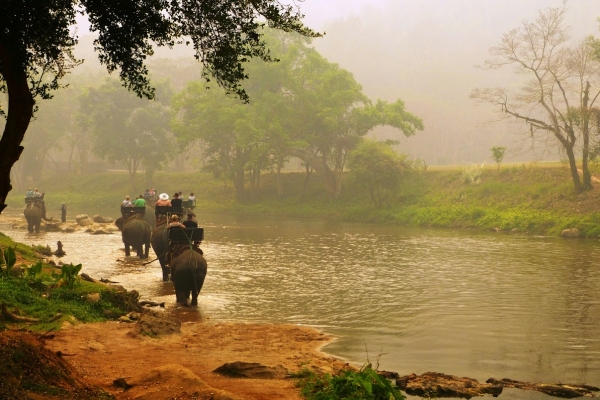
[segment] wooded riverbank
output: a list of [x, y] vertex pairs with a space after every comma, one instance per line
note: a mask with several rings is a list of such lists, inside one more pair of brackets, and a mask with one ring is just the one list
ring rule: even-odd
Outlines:
[[[581, 237], [600, 238], [600, 186], [584, 193], [575, 194], [566, 165], [556, 164], [528, 164], [504, 166], [498, 170], [493, 167], [480, 169], [476, 182], [469, 183], [463, 167], [433, 168], [404, 175], [400, 190], [381, 208], [375, 207], [365, 186], [349, 178], [345, 179], [341, 197], [329, 199], [317, 174], [312, 174], [302, 196], [306, 174], [300, 172], [283, 174], [282, 183], [283, 195], [277, 196], [276, 174], [265, 174], [261, 180], [260, 193], [249, 194], [249, 200], [243, 203], [237, 202], [232, 184], [216, 180], [208, 173], [180, 173], [162, 172], [156, 173], [153, 181], [156, 191], [170, 193], [182, 190], [185, 199], [193, 191], [196, 195], [199, 218], [204, 213], [223, 213], [243, 215], [262, 215], [272, 217], [326, 219], [354, 222], [394, 224], [413, 226], [485, 230], [558, 236], [564, 229], [577, 228]], [[135, 195], [144, 191], [141, 174], [133, 192], [128, 174], [124, 172], [107, 172], [83, 176], [72, 176], [67, 179], [49, 177], [36, 184], [46, 195], [49, 214], [57, 215], [61, 204], [66, 202], [70, 213], [115, 210], [126, 194]], [[22, 207], [22, 193], [13, 190], [8, 198], [9, 208], [16, 212]], [[600, 169], [595, 167], [594, 175], [600, 175]]]

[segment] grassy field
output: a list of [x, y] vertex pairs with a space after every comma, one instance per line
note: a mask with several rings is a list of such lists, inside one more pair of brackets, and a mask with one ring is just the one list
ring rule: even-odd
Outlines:
[[[433, 168], [404, 177], [402, 188], [386, 206], [378, 209], [374, 207], [364, 186], [346, 178], [342, 195], [337, 199], [329, 199], [317, 175], [312, 176], [305, 197], [301, 198], [304, 173], [287, 173], [283, 175], [284, 196], [277, 196], [274, 174], [263, 174], [260, 195], [254, 200], [243, 204], [235, 201], [235, 194], [231, 185], [214, 179], [207, 173], [178, 173], [162, 172], [155, 174], [154, 185], [158, 192], [166, 192], [170, 195], [179, 190], [183, 191], [185, 198], [192, 190], [197, 195], [197, 212], [258, 215], [293, 218], [331, 219], [356, 222], [396, 224], [415, 226], [490, 230], [550, 235], [558, 235], [565, 228], [578, 228], [583, 236], [600, 238], [600, 183], [592, 190], [578, 195], [574, 192], [568, 169], [559, 163], [503, 166], [499, 171], [494, 167], [482, 169], [479, 184], [465, 183], [464, 168], [454, 167]], [[91, 214], [99, 210], [112, 210], [118, 214], [119, 204], [126, 194], [133, 195], [128, 175], [119, 171], [99, 174], [62, 178], [50, 177], [36, 184], [46, 195], [49, 214], [57, 215], [61, 203], [67, 203], [70, 212], [84, 212]], [[9, 206], [15, 211], [22, 208], [22, 194], [12, 192], [8, 199]], [[600, 177], [600, 169], [591, 172]]]

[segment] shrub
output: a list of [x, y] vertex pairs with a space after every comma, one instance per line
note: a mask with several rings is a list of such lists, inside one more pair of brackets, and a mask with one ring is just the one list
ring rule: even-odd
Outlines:
[[309, 400], [334, 400], [338, 399], [373, 400], [405, 400], [404, 395], [384, 377], [380, 376], [375, 369], [372, 368], [371, 364], [365, 364], [359, 371], [348, 369], [339, 371], [332, 376], [328, 374], [318, 375], [310, 371], [304, 371], [299, 376], [298, 386], [300, 386], [302, 395]]

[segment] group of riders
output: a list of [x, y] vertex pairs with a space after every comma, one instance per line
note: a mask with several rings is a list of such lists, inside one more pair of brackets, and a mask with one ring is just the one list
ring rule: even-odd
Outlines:
[[[175, 193], [171, 199], [167, 193], [162, 193], [157, 196], [155, 188], [146, 189], [145, 193], [132, 200], [130, 196], [126, 196], [121, 205], [124, 215], [127, 209], [123, 207], [134, 207], [132, 208], [143, 207], [145, 208], [146, 204], [152, 205], [155, 209], [155, 215], [157, 223], [164, 218], [168, 218], [168, 227], [197, 228], [198, 224], [194, 219], [195, 215], [193, 211], [196, 205], [196, 198], [192, 191], [187, 200], [183, 201], [183, 196], [181, 191]], [[184, 205], [187, 210], [187, 219], [180, 222], [180, 214], [182, 217]], [[168, 210], [171, 212], [165, 213], [163, 210]], [[163, 207], [170, 207], [166, 209]]]

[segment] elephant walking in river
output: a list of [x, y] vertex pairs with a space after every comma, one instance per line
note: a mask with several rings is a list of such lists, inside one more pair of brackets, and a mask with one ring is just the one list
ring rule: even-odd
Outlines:
[[32, 202], [27, 205], [24, 211], [24, 215], [27, 221], [28, 225], [28, 232], [32, 234], [34, 231], [38, 234], [40, 230], [41, 220], [48, 221], [53, 220], [46, 218], [46, 210], [44, 204], [36, 203]]
[[122, 231], [122, 239], [125, 246], [125, 250], [126, 256], [130, 256], [130, 246], [137, 252], [137, 256], [142, 259], [148, 258], [150, 245], [151, 228], [148, 224], [137, 216], [135, 215], [125, 219], [121, 217], [116, 220], [115, 225]]
[[188, 248], [175, 257], [170, 263], [171, 273], [171, 279], [174, 283], [177, 303], [181, 305], [187, 305], [188, 297], [192, 296], [191, 306], [197, 306], [197, 301], [198, 295], [203, 285], [207, 271], [207, 263], [203, 255], [196, 251]]
[[168, 258], [170, 257], [168, 253], [168, 248], [169, 242], [168, 237], [167, 224], [166, 220], [163, 220], [162, 223], [154, 228], [151, 235], [151, 245], [159, 261], [162, 270], [163, 280], [165, 282], [169, 280], [170, 269], [168, 264], [169, 262]]

